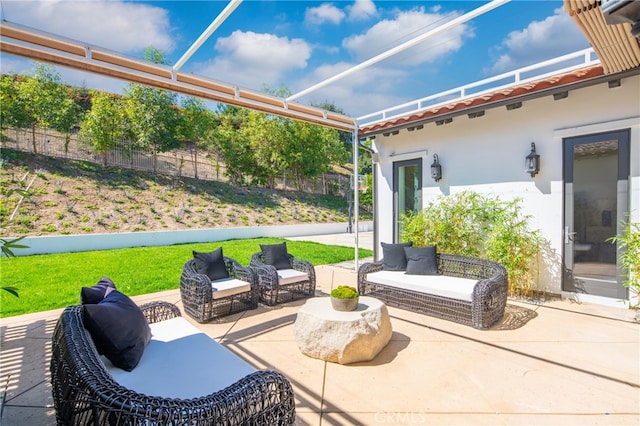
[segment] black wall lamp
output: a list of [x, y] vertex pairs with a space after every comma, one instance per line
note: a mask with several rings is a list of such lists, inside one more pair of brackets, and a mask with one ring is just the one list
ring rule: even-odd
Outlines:
[[433, 159], [434, 157], [434, 161], [431, 165], [431, 176], [437, 183], [442, 177], [442, 168], [439, 162], [437, 154], [434, 154]]
[[536, 174], [539, 173], [540, 167], [540, 156], [536, 152], [535, 143], [531, 142], [531, 152], [526, 156], [525, 161], [525, 171], [531, 175], [531, 177], [535, 177]]

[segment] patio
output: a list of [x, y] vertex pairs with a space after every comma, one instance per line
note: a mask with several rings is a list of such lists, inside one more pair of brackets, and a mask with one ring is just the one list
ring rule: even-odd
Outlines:
[[[256, 367], [278, 369], [290, 379], [296, 395], [297, 425], [498, 424], [600, 424], [619, 425], [640, 423], [640, 325], [633, 322], [633, 311], [557, 300], [536, 304], [510, 300], [504, 321], [485, 331], [394, 308], [389, 308], [393, 330], [391, 341], [373, 361], [344, 365], [326, 362], [300, 354], [294, 340], [293, 327], [297, 312], [304, 301], [293, 302], [270, 308], [264, 307], [230, 316], [223, 321], [202, 325], [185, 316], [199, 328]], [[48, 373], [51, 334], [61, 310], [6, 318], [1, 321], [2, 345], [0, 383], [8, 385], [2, 421], [3, 425], [55, 425]], [[348, 264], [316, 267], [319, 293], [325, 294], [339, 284], [356, 284], [356, 272]], [[133, 298], [138, 303], [161, 299], [181, 305], [178, 289]]]

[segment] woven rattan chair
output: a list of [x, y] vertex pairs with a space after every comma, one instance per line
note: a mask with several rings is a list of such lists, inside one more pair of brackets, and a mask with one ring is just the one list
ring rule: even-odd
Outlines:
[[[186, 313], [201, 323], [245, 310], [257, 308], [258, 299], [257, 284], [257, 278], [253, 270], [243, 266], [232, 258], [224, 257], [224, 263], [231, 278], [212, 282], [208, 276], [200, 273], [196, 269], [195, 259], [191, 259], [184, 264], [180, 282], [180, 290], [183, 306]], [[251, 287], [238, 291], [238, 286], [243, 284], [233, 280], [245, 281]]]
[[309, 261], [299, 259], [289, 253], [288, 256], [291, 269], [278, 270], [274, 266], [266, 264], [262, 252], [257, 252], [252, 255], [249, 266], [257, 273], [258, 282], [259, 301], [270, 306], [280, 303], [302, 298], [314, 296], [316, 285], [316, 279], [314, 267]]
[[[61, 315], [53, 332], [50, 367], [53, 399], [57, 424], [62, 425], [235, 425], [290, 425], [295, 423], [295, 402], [292, 387], [284, 375], [274, 370], [256, 371], [222, 390], [193, 399], [165, 398], [142, 394], [131, 390], [117, 383], [108, 371], [98, 353], [91, 337], [84, 326], [83, 305], [67, 307]], [[181, 316], [177, 306], [165, 302], [154, 302], [140, 306], [149, 324]], [[217, 368], [226, 368], [222, 364]]]
[[367, 275], [383, 270], [383, 261], [366, 263], [360, 266], [358, 273], [358, 290], [361, 295], [368, 295], [383, 300], [387, 305], [401, 308], [468, 325], [478, 329], [487, 329], [503, 318], [507, 300], [508, 286], [507, 276], [505, 268], [496, 262], [477, 258], [447, 254], [438, 254], [438, 269], [440, 275], [479, 280], [474, 288], [472, 301], [459, 300], [367, 281]]

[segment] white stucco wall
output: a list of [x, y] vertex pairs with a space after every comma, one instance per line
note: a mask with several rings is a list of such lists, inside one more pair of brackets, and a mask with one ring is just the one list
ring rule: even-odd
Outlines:
[[[630, 209], [633, 221], [640, 221], [640, 75], [624, 79], [620, 87], [610, 89], [606, 83], [570, 91], [568, 97], [557, 101], [551, 96], [525, 101], [520, 109], [508, 111], [504, 106], [486, 110], [485, 116], [471, 119], [465, 115], [454, 118], [452, 123], [438, 126], [434, 123], [426, 124], [423, 129], [410, 132], [405, 129], [395, 136], [377, 135], [373, 146], [380, 154], [378, 173], [378, 242], [389, 242], [393, 240], [392, 208], [393, 204], [393, 162], [423, 157], [423, 207], [439, 195], [470, 189], [478, 192], [498, 194], [503, 198], [522, 197], [525, 213], [533, 217], [532, 226], [538, 228], [550, 244], [556, 262], [540, 272], [541, 288], [554, 293], [561, 293], [561, 259], [563, 247], [563, 182], [562, 178], [563, 138], [615, 130], [631, 128], [631, 154]], [[530, 151], [531, 142], [535, 142], [537, 152], [541, 157], [541, 172], [533, 178], [524, 171], [524, 159]], [[433, 154], [437, 154], [443, 170], [443, 179], [436, 183], [429, 175]]]

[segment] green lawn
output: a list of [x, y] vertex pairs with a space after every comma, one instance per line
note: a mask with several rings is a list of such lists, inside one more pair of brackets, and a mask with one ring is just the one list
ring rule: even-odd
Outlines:
[[[230, 240], [221, 242], [186, 244], [157, 247], [145, 247], [100, 251], [41, 255], [10, 258], [0, 257], [0, 280], [3, 287], [17, 287], [19, 294], [19, 299], [4, 291], [0, 291], [0, 317], [5, 317], [60, 308], [79, 303], [81, 287], [94, 285], [103, 275], [111, 278], [119, 290], [130, 296], [178, 288], [183, 265], [192, 255], [192, 250], [204, 252], [215, 250], [222, 245], [224, 255], [235, 259], [243, 265], [248, 265], [251, 255], [259, 250], [259, 244], [273, 244], [287, 241], [288, 252], [299, 258], [311, 261], [314, 266], [336, 263], [354, 259], [354, 248], [324, 245], [312, 242], [295, 241], [273, 238], [259, 238], [258, 239]], [[359, 249], [359, 257], [365, 257], [373, 255], [370, 250]]]

